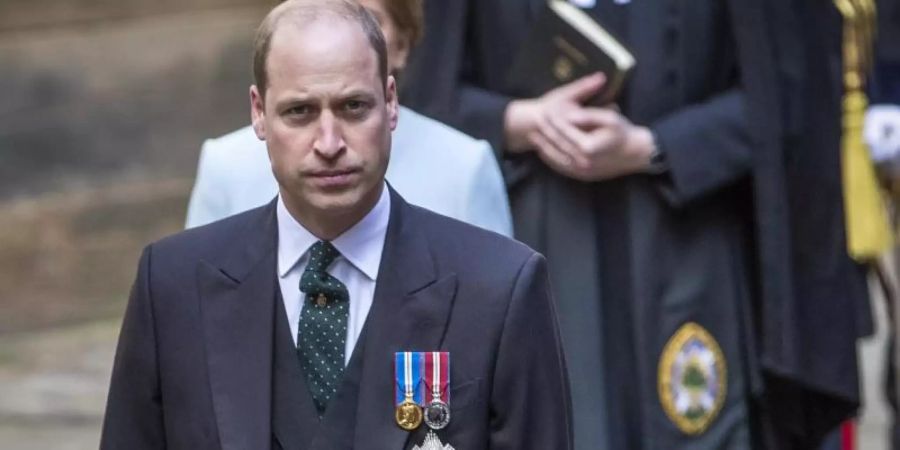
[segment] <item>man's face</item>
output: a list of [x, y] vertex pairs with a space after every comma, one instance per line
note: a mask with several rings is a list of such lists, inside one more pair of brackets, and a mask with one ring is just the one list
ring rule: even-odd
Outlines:
[[285, 202], [295, 215], [317, 215], [321, 217], [362, 216], [377, 202], [388, 162], [392, 133], [397, 121], [396, 88], [392, 77], [385, 88], [379, 74], [377, 57], [359, 25], [339, 18], [324, 15], [300, 26], [285, 20], [274, 33], [267, 62], [268, 84], [264, 103], [255, 86], [251, 88], [253, 124], [258, 137], [266, 141], [273, 171]]

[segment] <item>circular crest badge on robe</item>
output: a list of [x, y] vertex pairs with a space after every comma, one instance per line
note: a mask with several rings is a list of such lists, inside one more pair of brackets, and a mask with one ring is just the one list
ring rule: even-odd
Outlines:
[[703, 433], [716, 418], [722, 407], [725, 399], [727, 379], [726, 361], [719, 345], [710, 333], [700, 325], [690, 322], [683, 325], [666, 344], [660, 360], [658, 372], [658, 393], [664, 410], [669, 419], [686, 435], [698, 435]]

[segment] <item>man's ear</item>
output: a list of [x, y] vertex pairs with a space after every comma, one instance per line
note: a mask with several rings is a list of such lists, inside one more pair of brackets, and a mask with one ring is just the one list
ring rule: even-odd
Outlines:
[[391, 75], [387, 80], [385, 100], [387, 110], [389, 117], [390, 125], [392, 132], [396, 127], [398, 122], [399, 110], [399, 106], [396, 81], [395, 77]]
[[253, 128], [259, 140], [266, 140], [265, 115], [265, 109], [264, 100], [256, 85], [252, 85], [249, 92], [250, 94], [251, 119]]

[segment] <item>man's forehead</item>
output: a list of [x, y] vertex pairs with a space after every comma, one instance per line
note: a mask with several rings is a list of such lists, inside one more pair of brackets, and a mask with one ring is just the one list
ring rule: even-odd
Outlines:
[[381, 83], [377, 62], [377, 56], [358, 27], [354, 31], [352, 22], [346, 26], [324, 22], [317, 22], [296, 26], [285, 24], [277, 29], [272, 42], [272, 46], [267, 63], [270, 89], [287, 90], [282, 93], [291, 96], [326, 92], [330, 95], [340, 95], [349, 91], [381, 91]]
[[302, 54], [307, 58], [318, 56], [322, 59], [345, 63], [354, 62], [365, 63], [378, 58], [374, 50], [369, 43], [361, 27], [345, 18], [335, 17], [320, 17], [302, 22], [286, 22], [279, 24], [272, 36], [270, 51], [270, 61], [272, 55], [284, 56]]
[[289, 79], [269, 91], [277, 98], [286, 101], [300, 99], [317, 99], [323, 101], [338, 101], [353, 97], [367, 97], [376, 96], [382, 89], [373, 81], [350, 77], [340, 78], [314, 75], [301, 78]]

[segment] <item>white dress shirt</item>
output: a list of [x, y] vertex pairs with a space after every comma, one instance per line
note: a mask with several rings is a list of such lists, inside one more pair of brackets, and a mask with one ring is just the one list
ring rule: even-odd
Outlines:
[[[390, 196], [386, 185], [376, 205], [362, 220], [330, 242], [341, 253], [326, 271], [346, 285], [349, 295], [349, 313], [344, 361], [346, 366], [349, 361], [372, 304], [390, 213]], [[309, 261], [309, 248], [320, 240], [298, 223], [285, 207], [283, 200], [279, 195], [277, 206], [278, 242], [278, 278], [291, 333], [296, 347], [300, 316], [305, 296], [299, 289], [301, 277]]]

